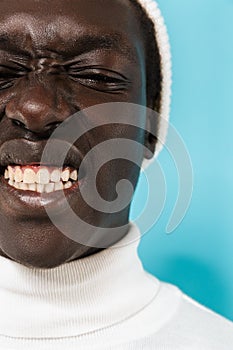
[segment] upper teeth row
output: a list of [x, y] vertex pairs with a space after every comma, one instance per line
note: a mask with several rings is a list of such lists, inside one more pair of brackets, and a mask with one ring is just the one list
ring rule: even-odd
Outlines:
[[78, 175], [77, 170], [73, 170], [66, 168], [62, 170], [58, 168], [53, 169], [51, 172], [45, 167], [40, 167], [36, 173], [32, 168], [23, 168], [22, 170], [20, 166], [8, 166], [6, 170], [4, 175], [5, 179], [8, 179], [12, 181], [18, 182], [22, 182], [26, 184], [31, 184], [35, 183], [40, 184], [49, 184], [50, 182], [55, 183], [62, 181], [66, 182], [70, 179], [75, 181], [78, 179]]

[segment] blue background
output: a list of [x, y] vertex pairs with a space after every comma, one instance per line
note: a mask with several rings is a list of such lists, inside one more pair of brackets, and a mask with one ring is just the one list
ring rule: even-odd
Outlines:
[[[167, 195], [165, 207], [158, 221], [148, 233], [143, 236], [139, 249], [139, 254], [143, 262], [144, 268], [162, 280], [176, 284], [186, 293], [203, 304], [233, 321], [233, 180], [233, 71], [233, 0], [159, 0], [159, 4], [167, 25], [172, 49], [173, 63], [173, 93], [171, 121], [183, 138], [190, 154], [194, 173], [194, 186], [192, 200], [188, 211], [184, 219], [177, 229], [170, 235], [166, 234], [166, 227], [177, 197], [177, 171], [166, 149], [161, 153], [158, 159], [165, 174], [167, 185]], [[141, 176], [133, 204], [132, 217], [137, 214], [141, 207], [147, 188], [144, 178]], [[156, 165], [151, 165], [149, 171], [153, 173]], [[153, 217], [153, 206], [149, 212]]]

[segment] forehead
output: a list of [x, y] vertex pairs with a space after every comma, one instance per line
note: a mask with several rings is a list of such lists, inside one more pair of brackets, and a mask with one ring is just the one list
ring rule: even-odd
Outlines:
[[137, 46], [143, 42], [139, 19], [137, 18], [134, 8], [128, 0], [59, 0], [2, 0], [0, 3], [0, 44], [9, 46], [10, 43], [18, 47], [26, 48], [28, 45], [38, 49], [42, 48], [49, 44], [52, 50], [68, 50], [75, 44], [81, 44], [80, 39], [86, 37], [90, 45], [94, 39], [98, 37], [101, 45], [101, 39], [104, 45], [114, 45], [126, 50], [137, 51]]

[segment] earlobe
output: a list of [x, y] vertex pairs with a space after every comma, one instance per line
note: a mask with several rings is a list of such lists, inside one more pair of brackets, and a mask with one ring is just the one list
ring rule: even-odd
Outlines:
[[149, 159], [153, 158], [156, 146], [157, 141], [156, 137], [154, 137], [150, 132], [149, 134], [146, 130], [145, 135], [145, 141], [144, 146], [145, 144], [144, 154], [144, 158]]
[[146, 127], [145, 134], [144, 143], [145, 147], [144, 152], [144, 158], [149, 159], [153, 158], [154, 155], [157, 142], [157, 132], [158, 124], [157, 119], [154, 114], [155, 113], [150, 113], [147, 117]]

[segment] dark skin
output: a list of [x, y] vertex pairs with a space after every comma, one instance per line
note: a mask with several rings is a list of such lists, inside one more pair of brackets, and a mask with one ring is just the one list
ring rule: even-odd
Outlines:
[[[52, 0], [47, 7], [47, 1], [23, 0], [1, 1], [0, 8], [0, 69], [0, 147], [6, 140], [23, 139], [35, 142], [46, 140], [57, 125], [79, 110], [98, 104], [109, 102], [130, 102], [151, 107], [153, 103], [146, 94], [145, 48], [140, 23], [130, 2], [125, 1], [99, 0]], [[15, 210], [13, 201], [0, 197], [0, 255], [28, 266], [42, 268], [50, 268], [95, 253], [100, 249], [77, 243], [62, 234], [51, 222], [44, 211]], [[110, 125], [88, 133], [76, 141], [76, 145], [82, 154], [86, 154], [95, 145], [107, 139], [118, 137], [128, 138], [144, 144], [153, 152], [156, 143], [148, 138], [143, 131], [126, 125]], [[129, 214], [129, 206], [115, 215], [98, 212], [91, 208], [78, 195], [70, 204], [77, 215], [87, 222], [97, 227], [124, 227], [109, 240], [109, 244], [115, 243], [126, 234]], [[114, 198], [116, 182], [124, 178], [129, 179], [135, 188], [138, 179], [139, 168], [129, 162], [118, 159], [103, 167], [98, 178], [98, 188], [103, 198], [110, 201]], [[83, 74], [75, 75], [75, 70], [78, 66]], [[146, 156], [143, 152], [139, 156], [141, 160]], [[141, 125], [146, 125], [146, 116]], [[77, 237], [79, 232], [77, 227]]]

